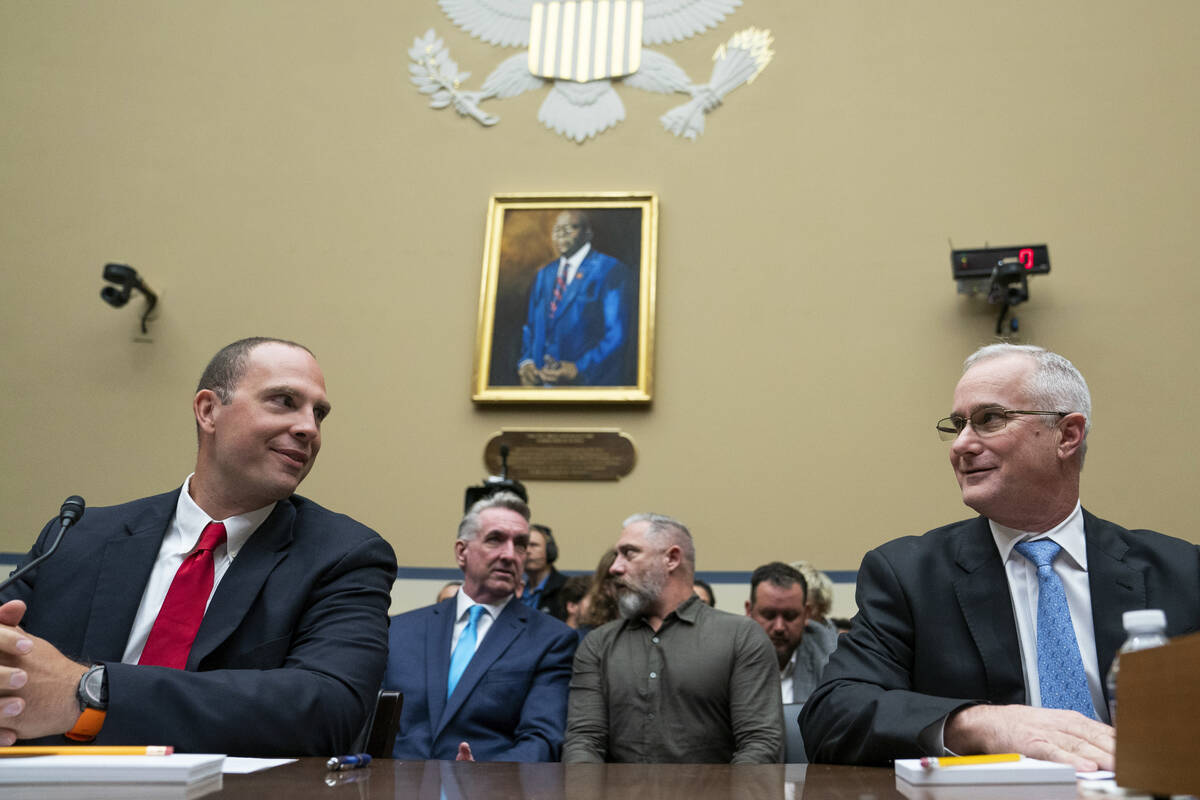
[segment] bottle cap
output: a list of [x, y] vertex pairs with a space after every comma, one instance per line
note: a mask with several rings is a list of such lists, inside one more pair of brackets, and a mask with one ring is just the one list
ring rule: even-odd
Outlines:
[[1130, 610], [1123, 613], [1122, 620], [1124, 629], [1127, 633], [1140, 632], [1146, 632], [1156, 630], [1165, 631], [1166, 625], [1165, 612], [1159, 609]]

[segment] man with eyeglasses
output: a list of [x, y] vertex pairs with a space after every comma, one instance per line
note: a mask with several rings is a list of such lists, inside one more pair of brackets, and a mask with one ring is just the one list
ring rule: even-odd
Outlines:
[[628, 268], [619, 260], [592, 247], [593, 231], [588, 215], [576, 209], [560, 212], [551, 233], [552, 244], [559, 256], [539, 270], [531, 287], [526, 322], [522, 331], [522, 351], [516, 368], [521, 386], [615, 386], [635, 384], [636, 359], [628, 357], [632, 341], [629, 321], [636, 319], [636, 281]]
[[970, 355], [955, 391], [951, 416], [938, 422], [937, 430], [950, 443], [950, 460], [966, 504], [982, 516], [886, 544], [867, 553], [858, 576], [857, 599], [860, 610], [849, 633], [842, 637], [800, 719], [811, 761], [877, 764], [904, 757], [1009, 752], [1072, 764], [1079, 769], [1112, 769], [1115, 740], [1103, 679], [1123, 638], [1122, 612], [1157, 607], [1166, 611], [1169, 637], [1195, 630], [1200, 619], [1200, 550], [1193, 544], [1146, 530], [1131, 531], [1093, 516], [1079, 505], [1079, 482], [1091, 419], [1090, 396], [1084, 378], [1067, 359], [1038, 347], [996, 344]]

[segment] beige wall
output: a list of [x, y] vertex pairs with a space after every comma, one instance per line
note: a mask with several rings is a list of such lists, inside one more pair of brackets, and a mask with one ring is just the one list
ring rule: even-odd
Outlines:
[[[535, 120], [546, 90], [484, 105], [503, 119], [493, 130], [427, 104], [408, 82], [407, 47], [434, 26], [476, 88], [509, 51], [485, 45], [456, 29], [431, 0], [335, 3], [300, 0], [0, 2], [0, 331], [5, 435], [0, 454], [0, 551], [20, 551], [70, 492], [104, 505], [175, 487], [191, 467], [194, 443], [188, 402], [203, 362], [228, 340], [263, 333], [302, 340], [320, 356], [335, 407], [306, 495], [377, 527], [408, 566], [448, 566], [463, 487], [482, 478], [485, 440], [503, 425], [620, 426], [637, 442], [637, 468], [619, 483], [531, 483], [536, 515], [558, 531], [566, 569], [590, 569], [625, 514], [650, 508], [679, 516], [695, 529], [701, 570], [748, 570], [771, 558], [805, 558], [833, 570], [853, 569], [872, 544], [966, 516], [932, 423], [946, 412], [961, 358], [990, 337], [995, 310], [956, 295], [948, 273], [948, 236], [959, 246], [1049, 242], [1054, 273], [1032, 280], [1032, 301], [1020, 310], [1023, 339], [1061, 350], [1081, 367], [1096, 394], [1094, 439], [1084, 480], [1084, 502], [1099, 515], [1200, 541], [1195, 519], [1198, 270], [1199, 4], [1194, 2], [750, 1], [715, 32], [660, 49], [700, 81], [718, 44], [749, 24], [772, 29], [778, 56], [754, 84], [731, 94], [695, 144], [665, 134], [656, 117], [683, 100], [621, 88], [627, 121], [581, 147], [545, 130]], [[655, 398], [651, 408], [480, 408], [468, 400], [486, 203], [492, 192], [653, 190], [661, 200]], [[135, 309], [112, 310], [97, 299], [103, 262], [132, 263], [163, 296], [152, 344], [134, 343]]]

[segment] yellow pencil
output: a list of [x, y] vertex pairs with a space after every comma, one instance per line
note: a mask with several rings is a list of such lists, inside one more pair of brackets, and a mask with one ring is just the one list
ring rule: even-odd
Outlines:
[[966, 756], [940, 757], [925, 757], [920, 760], [923, 768], [942, 768], [956, 766], [963, 766], [1013, 762], [1021, 760], [1022, 756], [1016, 753], [1007, 753], [1005, 754], [993, 754]]
[[13, 746], [0, 748], [0, 757], [22, 757], [52, 755], [147, 755], [152, 756], [171, 755], [174, 750], [173, 746], [77, 746], [73, 747], [45, 746]]

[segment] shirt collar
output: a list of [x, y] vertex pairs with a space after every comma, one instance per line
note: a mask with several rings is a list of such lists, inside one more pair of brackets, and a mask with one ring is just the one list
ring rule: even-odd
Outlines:
[[456, 598], [456, 612], [455, 621], [462, 621], [471, 607], [477, 605], [481, 605], [494, 621], [508, 603], [515, 597], [511, 594], [498, 604], [492, 604], [478, 603], [465, 593], [464, 587], [460, 586]]
[[1007, 563], [1016, 545], [1021, 542], [1048, 539], [1055, 541], [1080, 570], [1087, 571], [1087, 555], [1081, 506], [1078, 500], [1073, 510], [1059, 525], [1043, 533], [1033, 533], [1009, 528], [989, 519], [988, 521], [999, 553], [1003, 562]]
[[531, 587], [531, 582], [529, 577], [527, 574], [524, 578], [525, 591], [529, 593], [538, 593], [544, 590], [549, 578], [552, 574], [552, 571], [546, 574], [546, 575], [535, 587]]
[[[189, 489], [193, 472], [185, 480], [178, 499], [175, 513], [176, 523], [182, 536], [178, 544], [180, 553], [189, 553], [197, 545], [204, 528], [212, 519], [195, 502], [190, 496]], [[276, 503], [272, 502], [266, 506], [243, 514], [233, 516], [223, 520], [215, 520], [224, 524], [226, 529], [226, 552], [230, 558], [234, 558], [250, 537], [274, 510]]]
[[582, 261], [590, 251], [590, 242], [586, 243], [570, 257], [564, 257], [560, 258], [560, 275], [562, 270], [569, 270], [574, 267], [577, 270]]
[[[697, 595], [693, 594], [675, 609], [672, 613], [682, 620], [694, 625], [698, 617], [707, 606]], [[669, 618], [671, 614], [666, 615]]]
[[[660, 631], [671, 622], [673, 618], [691, 624], [695, 624], [699, 616], [708, 607], [697, 595], [693, 594], [690, 597], [665, 616], [659, 630]], [[627, 629], [642, 626], [649, 628], [649, 624], [644, 616], [633, 618], [623, 619], [623, 626]]]
[[798, 645], [793, 651], [788, 661], [780, 670], [781, 679], [792, 677], [796, 667], [800, 647]]

